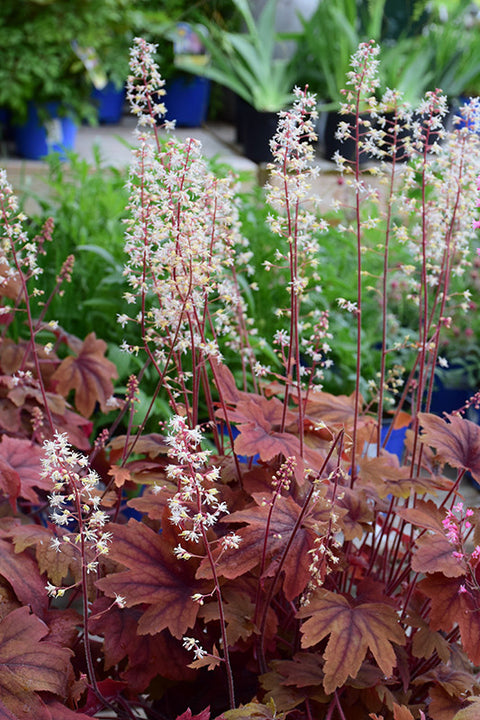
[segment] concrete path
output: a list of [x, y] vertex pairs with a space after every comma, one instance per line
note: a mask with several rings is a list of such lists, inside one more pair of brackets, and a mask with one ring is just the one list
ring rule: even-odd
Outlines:
[[[93, 162], [93, 150], [96, 144], [100, 149], [106, 165], [118, 167], [127, 166], [130, 161], [130, 151], [128, 145], [135, 143], [133, 134], [136, 124], [135, 118], [128, 116], [124, 116], [119, 125], [103, 125], [95, 127], [79, 127], [76, 149], [80, 157]], [[197, 128], [179, 128], [175, 130], [175, 136], [182, 140], [188, 137], [193, 137], [199, 140], [202, 144], [204, 155], [209, 158], [215, 157], [239, 171], [243, 170], [256, 172], [256, 164], [242, 156], [240, 149], [235, 143], [235, 131], [233, 126], [221, 123], [210, 123], [206, 126]]]

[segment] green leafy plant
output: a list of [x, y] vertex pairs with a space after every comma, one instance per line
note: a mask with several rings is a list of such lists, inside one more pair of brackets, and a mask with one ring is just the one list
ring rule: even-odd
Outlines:
[[53, 218], [56, 228], [56, 241], [49, 249], [49, 253], [38, 260], [43, 271], [38, 282], [39, 289], [45, 292], [53, 286], [67, 255], [75, 255], [75, 283], [64, 284], [60, 295], [56, 295], [52, 300], [51, 313], [66, 330], [84, 336], [95, 329], [106, 341], [119, 344], [120, 329], [111, 321], [122, 308], [117, 297], [112, 296], [112, 287], [122, 287], [123, 258], [123, 228], [122, 221], [126, 215], [125, 207], [128, 195], [125, 189], [126, 171], [111, 167], [105, 168], [98, 147], [95, 152], [95, 163], [94, 167], [71, 152], [68, 165], [55, 155], [49, 156], [49, 175], [46, 188], [39, 194], [33, 195], [41, 211], [32, 220], [32, 232], [38, 232], [49, 217]]
[[433, 16], [420, 40], [426, 52], [427, 48], [431, 55], [432, 83], [442, 88], [449, 98], [453, 99], [463, 95], [477, 94], [480, 86], [478, 64], [478, 28], [476, 24], [475, 14], [470, 3], [463, 1], [456, 4], [448, 14], [448, 19], [439, 17], [439, 13]]
[[295, 79], [289, 59], [276, 56], [281, 38], [275, 29], [275, 17], [277, 0], [267, 0], [257, 21], [253, 16], [247, 0], [232, 0], [246, 26], [246, 32], [234, 32], [223, 30], [212, 24], [207, 25], [208, 33], [203, 35], [203, 41], [209, 54], [209, 63], [200, 67], [185, 61], [178, 66], [184, 69], [208, 77], [233, 91], [258, 111], [271, 111], [276, 112], [284, 108], [291, 99], [291, 91]]
[[3, 58], [0, 74], [0, 106], [10, 109], [14, 119], [25, 121], [28, 102], [32, 101], [41, 105], [47, 102], [59, 102], [63, 113], [69, 113], [78, 118], [94, 118], [93, 107], [90, 101], [91, 85], [89, 74], [91, 68], [79, 57], [91, 47], [95, 51], [99, 40], [98, 26], [103, 28], [102, 41], [106, 47], [117, 31], [121, 34], [122, 16], [128, 12], [125, 0], [101, 0], [103, 2], [59, 0], [17, 2], [6, 0], [1, 9], [1, 24], [0, 28]]

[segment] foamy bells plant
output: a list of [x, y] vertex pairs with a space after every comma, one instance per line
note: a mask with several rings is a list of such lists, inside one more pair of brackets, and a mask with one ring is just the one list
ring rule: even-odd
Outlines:
[[[232, 180], [215, 178], [202, 157], [200, 143], [191, 137], [182, 143], [173, 138], [161, 145], [155, 120], [166, 112], [164, 105], [157, 100], [163, 86], [152, 58], [153, 46], [140, 41], [132, 54], [132, 75], [129, 79], [128, 93], [134, 113], [138, 116], [138, 147], [131, 175], [131, 219], [128, 224], [126, 249], [129, 259], [125, 274], [131, 287], [126, 301], [140, 304], [140, 312], [132, 318], [140, 324], [143, 344], [164, 382], [174, 409], [183, 404], [187, 409], [189, 419], [194, 427], [198, 420], [198, 388], [204, 384], [205, 363], [222, 359], [218, 339], [221, 335], [248, 360], [248, 342], [242, 322], [244, 305], [237, 286], [235, 273], [248, 266], [250, 255], [247, 242], [240, 234]], [[197, 360], [191, 364], [185, 357], [188, 349]], [[122, 325], [131, 318], [121, 316]], [[196, 388], [192, 396], [186, 386]]]
[[[270, 369], [264, 361], [240, 289], [257, 280], [249, 275], [251, 256], [238, 221], [234, 178], [217, 179], [203, 162], [199, 142], [161, 138], [163, 82], [152, 60], [154, 47], [138, 39], [132, 53], [128, 94], [139, 123], [129, 188], [131, 217], [126, 228], [129, 315], [119, 316], [120, 323], [138, 327], [138, 345], [124, 343], [125, 352], [143, 354], [158, 373], [158, 389], [171, 402], [172, 420], [154, 434], [135, 426], [135, 397], [142, 378], [130, 378], [125, 404], [130, 413], [125, 437], [100, 437], [87, 460], [52, 424], [38, 472], [43, 484], [50, 482], [49, 511], [11, 498], [0, 524], [0, 576], [10, 583], [14, 599], [0, 623], [0, 651], [3, 664], [12, 627], [29, 628], [32, 605], [41, 626], [42, 664], [74, 654], [81, 685], [71, 671], [53, 686], [42, 679], [17, 701], [57, 718], [73, 707], [89, 718], [105, 708], [123, 718], [136, 716], [233, 720], [240, 717], [299, 720], [414, 720], [473, 719], [479, 706], [480, 513], [459, 499], [462, 478], [468, 469], [480, 481], [480, 428], [456, 414], [443, 419], [426, 413], [442, 330], [453, 321], [450, 277], [468, 263], [474, 232], [479, 139], [465, 126], [444, 135], [440, 122], [445, 106], [440, 92], [428, 94], [417, 117], [404, 107], [398, 93], [375, 100], [378, 49], [363, 44], [354, 58], [344, 103], [356, 119], [339, 130], [357, 141], [355, 162], [341, 161], [344, 194], [336, 230], [358, 253], [358, 285], [337, 304], [351, 321], [357, 344], [356, 391], [338, 398], [321, 390], [335, 335], [327, 312], [314, 307], [322, 274], [315, 251], [330, 226], [318, 213], [311, 187], [317, 172], [311, 147], [316, 100], [306, 91], [296, 90], [294, 108], [279, 115], [268, 193], [272, 209], [269, 223], [279, 247], [269, 266], [272, 278], [280, 265], [289, 271], [284, 307], [263, 309], [286, 319], [285, 329], [274, 336]], [[403, 341], [414, 357], [410, 369], [392, 374], [389, 358], [399, 349], [390, 345], [390, 269], [404, 273], [417, 331]], [[382, 349], [369, 397], [360, 393], [364, 301], [370, 292], [378, 294]], [[381, 422], [393, 396], [393, 420], [412, 423], [401, 461], [382, 447]], [[3, 246], [13, 268], [4, 278], [31, 273], [27, 238], [11, 227]], [[34, 321], [28, 314], [42, 400], [48, 405]], [[44, 556], [46, 539], [54, 559], [64, 559], [61, 582], [55, 582]], [[11, 377], [3, 374], [1, 402], [18, 400]], [[24, 454], [38, 451], [39, 424], [22, 446]], [[68, 602], [83, 604], [83, 622], [60, 603], [63, 592]], [[410, 262], [399, 268], [394, 251], [400, 243], [410, 251]], [[359, 165], [362, 148], [380, 161], [371, 169]], [[99, 354], [94, 347], [80, 368], [99, 366]], [[1, 472], [0, 487], [5, 495], [16, 476]], [[36, 590], [11, 570], [13, 556]], [[3, 372], [9, 344], [0, 339], [0, 363]], [[382, 201], [374, 184], [379, 175], [386, 188]], [[0, 442], [3, 461], [14, 437]], [[383, 269], [377, 278], [369, 270], [374, 259]], [[399, 165], [399, 153], [411, 155], [411, 164]], [[234, 372], [223, 359], [236, 353]], [[9, 194], [2, 191], [8, 224]], [[67, 620], [67, 630], [59, 628], [58, 613]], [[24, 281], [16, 290], [29, 299]], [[86, 663], [77, 649], [82, 638]], [[405, 124], [413, 131], [406, 141]]]
[[101, 495], [99, 491], [100, 476], [89, 466], [88, 457], [75, 451], [69, 444], [66, 433], [56, 433], [53, 440], [44, 441], [43, 478], [53, 481], [53, 492], [47, 497], [51, 510], [50, 519], [53, 524], [70, 532], [62, 533], [52, 539], [51, 545], [57, 552], [61, 552], [63, 544], [69, 544], [76, 549], [80, 566], [82, 571], [79, 580], [68, 588], [55, 586], [50, 583], [46, 586], [50, 597], [62, 597], [67, 590], [81, 585], [85, 578], [85, 574], [96, 573], [98, 569], [98, 557], [107, 554], [111, 535], [104, 527], [108, 523], [109, 515], [101, 509]]

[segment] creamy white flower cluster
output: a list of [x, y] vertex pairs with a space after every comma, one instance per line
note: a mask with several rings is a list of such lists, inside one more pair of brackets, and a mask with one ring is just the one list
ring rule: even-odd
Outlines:
[[375, 89], [380, 85], [379, 74], [379, 62], [378, 57], [380, 53], [380, 47], [373, 41], [360, 43], [357, 50], [352, 56], [350, 62], [351, 70], [347, 75], [347, 85], [351, 87], [356, 95], [368, 96], [374, 93]]
[[[206, 531], [215, 525], [221, 517], [228, 513], [228, 508], [225, 502], [219, 500], [219, 491], [215, 484], [219, 481], [220, 471], [218, 467], [206, 465], [211, 451], [201, 449], [202, 433], [199, 427], [190, 429], [182, 416], [174, 416], [169, 422], [171, 431], [166, 440], [169, 446], [169, 455], [176, 463], [168, 465], [166, 470], [168, 478], [178, 484], [178, 492], [168, 501], [171, 522], [180, 529], [180, 536], [188, 542], [198, 543], [202, 540], [207, 543]], [[239, 548], [240, 537], [232, 533], [219, 540], [222, 550]], [[173, 551], [178, 558], [188, 560], [193, 554], [180, 544]]]
[[154, 57], [158, 46], [147, 42], [141, 38], [135, 38], [134, 43], [130, 51], [130, 66], [131, 74], [128, 78], [127, 85], [127, 99], [130, 105], [131, 111], [137, 118], [140, 127], [152, 127], [156, 125], [157, 120], [166, 114], [166, 109], [162, 99], [166, 92], [164, 88], [165, 82], [160, 75]]
[[[216, 178], [201, 155], [201, 143], [191, 137], [181, 142], [172, 137], [168, 142], [160, 142], [156, 134], [157, 118], [166, 112], [162, 102], [152, 106], [152, 99], [164, 94], [164, 83], [153, 61], [154, 47], [138, 39], [132, 53], [132, 81], [129, 87], [129, 97], [133, 111], [140, 119], [150, 113], [150, 121], [142, 120], [140, 126], [150, 125], [156, 132], [139, 132], [129, 183], [130, 197], [125, 249], [129, 260], [124, 272], [130, 286], [125, 298], [130, 304], [140, 300], [143, 310], [131, 317], [123, 313], [118, 319], [123, 326], [132, 321], [141, 324], [144, 341], [152, 350], [159, 365], [167, 360], [172, 349], [178, 357], [187, 352], [200, 352], [204, 357], [222, 359], [217, 336], [227, 336], [238, 339], [238, 318], [245, 309], [234, 275], [242, 263], [248, 273], [251, 254], [247, 249], [248, 243], [241, 235], [233, 183], [231, 178]], [[124, 347], [127, 351], [134, 352], [135, 348]]]
[[25, 271], [27, 278], [39, 276], [43, 271], [37, 264], [38, 250], [37, 244], [29, 239], [27, 234], [23, 228], [23, 223], [27, 218], [25, 214], [18, 211], [18, 201], [14, 194], [11, 186], [7, 179], [7, 174], [4, 169], [0, 169], [0, 223], [1, 227], [0, 244], [0, 285], [5, 284], [17, 277], [20, 267]]
[[[43, 467], [41, 476], [52, 481], [53, 491], [48, 497], [51, 510], [50, 519], [56, 525], [70, 531], [67, 533], [59, 532], [58, 536], [52, 539], [51, 545], [59, 553], [62, 549], [62, 544], [67, 543], [77, 550], [83, 567], [88, 574], [97, 571], [99, 557], [108, 553], [112, 533], [103, 530], [110, 517], [100, 508], [101, 496], [98, 492], [99, 475], [89, 467], [88, 458], [72, 449], [68, 442], [67, 435], [56, 431], [53, 440], [44, 441], [44, 456], [41, 461]], [[63, 595], [68, 588], [58, 587], [48, 583], [47, 588], [49, 595], [55, 597]]]

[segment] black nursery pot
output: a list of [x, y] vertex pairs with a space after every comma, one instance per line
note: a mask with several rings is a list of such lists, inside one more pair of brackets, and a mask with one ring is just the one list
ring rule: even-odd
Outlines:
[[[398, 120], [399, 128], [397, 135], [397, 151], [395, 157], [396, 161], [404, 161], [408, 160], [410, 156], [405, 150], [405, 142], [408, 138], [413, 146], [414, 140], [414, 135], [413, 128], [407, 128], [402, 125], [402, 121]], [[385, 115], [386, 123], [384, 128], [390, 136], [390, 141], [393, 132], [392, 128], [394, 123], [395, 117], [393, 112], [387, 112]], [[441, 139], [439, 131], [430, 131], [428, 139], [428, 147], [430, 148], [435, 143], [441, 143]], [[419, 122], [422, 128], [422, 132], [426, 133], [426, 117], [414, 112], [413, 122]], [[448, 114], [443, 120], [443, 124], [444, 128], [448, 126], [450, 117]], [[385, 159], [390, 160], [393, 158], [389, 155], [385, 155]]]
[[272, 162], [273, 158], [270, 148], [270, 141], [276, 132], [278, 119], [277, 113], [273, 112], [262, 112], [258, 111], [249, 104], [244, 103], [242, 109], [241, 133], [244, 147], [244, 155], [249, 159], [258, 164]]
[[[353, 126], [355, 122], [355, 116], [352, 114], [341, 114], [335, 111], [329, 111], [327, 114], [324, 136], [324, 146], [325, 158], [332, 161], [337, 150], [342, 157], [351, 162], [355, 161], [356, 141], [352, 138], [348, 138], [342, 141], [338, 140], [335, 135], [340, 122], [346, 122]], [[367, 152], [360, 152], [359, 163], [364, 163], [372, 159]]]

